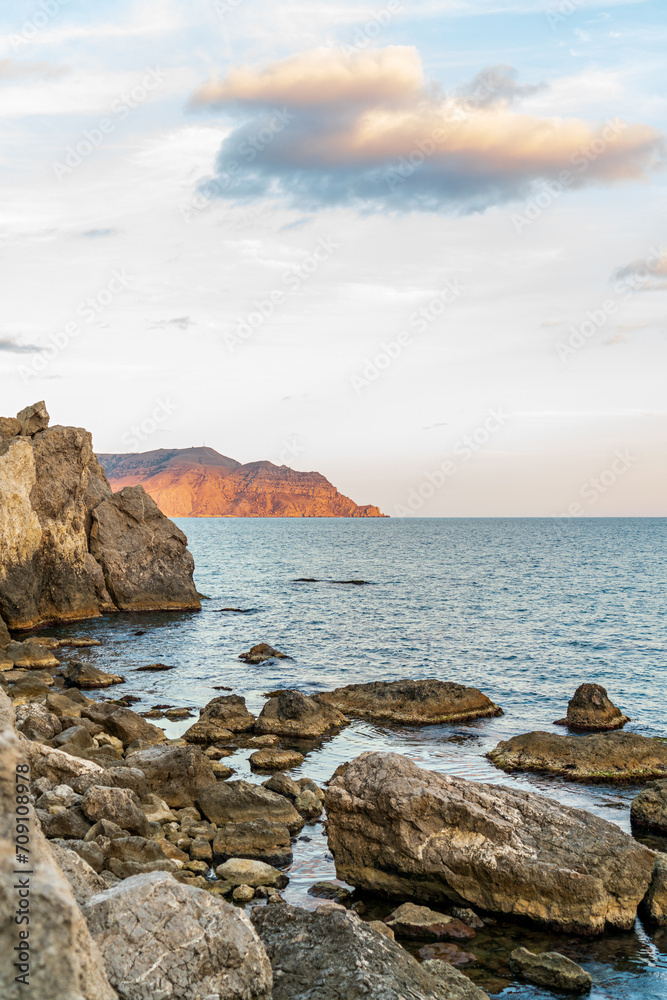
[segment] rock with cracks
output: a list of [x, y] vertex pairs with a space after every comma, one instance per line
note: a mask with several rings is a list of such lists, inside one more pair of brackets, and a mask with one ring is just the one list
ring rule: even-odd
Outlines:
[[262, 734], [271, 734], [304, 738], [313, 738], [335, 729], [340, 728], [348, 723], [348, 719], [338, 710], [317, 697], [309, 697], [296, 690], [284, 690], [274, 697], [270, 697], [263, 707], [255, 725], [255, 732]]
[[264, 1000], [270, 1000], [272, 981], [270, 965], [265, 951], [245, 914], [211, 893], [175, 881], [168, 873], [156, 872], [134, 876], [91, 898], [84, 908], [86, 919], [103, 957], [107, 974], [122, 1000]]
[[217, 697], [211, 700], [201, 712], [199, 720], [183, 734], [183, 738], [189, 743], [208, 745], [220, 740], [229, 739], [232, 733], [246, 731], [252, 729], [255, 724], [255, 717], [246, 709], [245, 698], [235, 695]]
[[378, 681], [341, 687], [331, 692], [323, 693], [317, 697], [333, 706], [341, 712], [379, 721], [396, 722], [404, 724], [431, 724], [502, 715], [502, 710], [478, 689], [451, 682], [444, 682], [432, 679], [422, 680], [406, 680], [391, 682]]
[[391, 897], [429, 903], [467, 905], [488, 912], [529, 919], [554, 930], [591, 935], [601, 933], [607, 928], [630, 929], [651, 878], [655, 855], [613, 824], [539, 795], [470, 781], [417, 768], [413, 762], [398, 754], [365, 753], [337, 771], [327, 791], [328, 838], [339, 878], [349, 884]]
[[216, 778], [209, 760], [198, 746], [156, 746], [130, 755], [132, 764], [143, 771], [150, 786], [173, 810], [193, 806], [197, 796], [207, 788], [216, 784]]

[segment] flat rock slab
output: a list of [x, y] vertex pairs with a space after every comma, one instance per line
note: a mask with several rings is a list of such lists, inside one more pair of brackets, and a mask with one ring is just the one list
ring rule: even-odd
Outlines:
[[607, 928], [630, 929], [651, 879], [655, 855], [610, 822], [539, 795], [423, 770], [407, 758], [399, 754], [366, 753], [336, 771], [326, 793], [328, 843], [335, 860], [337, 877], [351, 885], [394, 898], [415, 900], [423, 903], [467, 905], [482, 911], [524, 918], [565, 933], [600, 934]]
[[406, 724], [432, 724], [503, 715], [502, 710], [485, 695], [477, 689], [450, 682], [429, 679], [425, 680], [404, 680], [392, 682], [375, 682], [349, 685], [317, 696], [344, 713], [380, 721], [391, 721]]
[[303, 754], [293, 750], [261, 749], [252, 753], [249, 758], [250, 763], [252, 770], [267, 771], [287, 770], [300, 766], [304, 760]]
[[451, 996], [419, 964], [405, 949], [362, 922], [357, 915], [334, 904], [325, 904], [312, 912], [284, 903], [278, 906], [255, 907], [251, 912], [251, 919], [268, 953], [274, 973], [273, 1000], [401, 1000], [447, 1000]]
[[452, 939], [470, 939], [475, 937], [475, 931], [460, 920], [423, 906], [408, 902], [401, 905], [386, 918], [385, 922], [393, 931], [396, 936], [417, 939], [423, 938], [435, 940]]
[[573, 781], [613, 782], [640, 781], [667, 776], [667, 741], [622, 732], [604, 733], [578, 737], [538, 731], [514, 737], [497, 745], [487, 756], [494, 765], [508, 772], [517, 771], [554, 774]]
[[566, 957], [557, 952], [548, 952], [535, 954], [522, 947], [512, 951], [509, 962], [510, 969], [528, 981], [552, 989], [576, 992], [583, 992], [589, 990], [592, 985], [592, 980], [590, 975], [578, 965]]

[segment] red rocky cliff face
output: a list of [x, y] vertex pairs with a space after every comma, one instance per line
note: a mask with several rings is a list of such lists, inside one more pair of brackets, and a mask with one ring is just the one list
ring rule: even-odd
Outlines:
[[141, 455], [99, 455], [100, 460], [106, 470], [113, 490], [140, 483], [166, 515], [172, 517], [226, 516], [245, 517], [383, 517], [379, 508], [371, 505], [360, 506], [342, 494], [321, 474], [314, 472], [298, 472], [285, 466], [276, 466], [269, 462], [259, 462], [242, 465], [207, 449], [161, 450]]

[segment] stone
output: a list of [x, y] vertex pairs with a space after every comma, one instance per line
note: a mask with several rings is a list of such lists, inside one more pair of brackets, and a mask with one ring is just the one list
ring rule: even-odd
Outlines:
[[92, 638], [76, 637], [71, 637], [65, 639], [57, 640], [53, 640], [56, 644], [56, 648], [84, 648], [101, 647], [102, 645], [101, 641]]
[[64, 676], [67, 684], [84, 689], [101, 689], [125, 682], [125, 677], [102, 671], [91, 664], [76, 661], [72, 661], [65, 670]]
[[472, 909], [464, 907], [450, 907], [449, 914], [461, 921], [469, 927], [476, 930], [481, 929], [486, 926], [485, 921], [480, 918]]
[[47, 706], [37, 703], [31, 703], [20, 707], [16, 709], [17, 728], [27, 739], [45, 741], [51, 739], [62, 731], [62, 727], [58, 717], [48, 710]]
[[393, 942], [395, 939], [394, 933], [382, 920], [375, 920], [371, 921], [368, 921], [367, 926], [386, 937]]
[[52, 741], [52, 745], [56, 747], [63, 748], [72, 752], [74, 747], [85, 748], [92, 747], [96, 745], [89, 731], [83, 726], [75, 726], [61, 731]]
[[290, 798], [293, 802], [301, 792], [301, 786], [293, 779], [290, 776], [283, 773], [278, 773], [273, 775], [267, 780], [262, 783], [264, 787], [275, 793]]
[[294, 801], [295, 808], [307, 821], [312, 822], [316, 820], [322, 814], [323, 808], [323, 800], [310, 789], [303, 789]]
[[64, 716], [68, 718], [80, 717], [83, 706], [73, 701], [70, 696], [73, 692], [73, 689], [67, 689], [62, 692], [49, 693], [46, 698], [45, 705], [48, 710], [59, 718]]
[[328, 899], [345, 906], [349, 906], [352, 898], [352, 892], [348, 889], [341, 885], [330, 881], [321, 881], [311, 885], [308, 890], [308, 894], [318, 898]]
[[283, 903], [276, 906], [257, 906], [251, 910], [251, 919], [268, 953], [274, 973], [273, 1000], [353, 1000], [406, 1000], [411, 997], [423, 1000], [447, 1000], [447, 996], [433, 979], [406, 950], [364, 923], [357, 915], [333, 904], [324, 904], [313, 912]]
[[90, 829], [84, 838], [84, 842], [90, 842], [95, 839], [99, 842], [99, 838], [103, 838], [107, 842], [119, 838], [126, 838], [128, 835], [127, 831], [123, 829], [111, 820], [103, 819], [96, 822]]
[[489, 995], [475, 985], [470, 979], [455, 968], [448, 962], [437, 959], [429, 959], [422, 962], [421, 968], [433, 977], [442, 990], [442, 995], [449, 1000], [489, 1000]]
[[249, 745], [260, 748], [273, 747], [277, 745], [280, 741], [280, 737], [277, 735], [266, 734], [261, 736], [254, 736], [248, 739]]
[[455, 966], [465, 966], [478, 961], [476, 955], [464, 949], [450, 941], [437, 941], [422, 946], [419, 950], [420, 957], [425, 960], [440, 960]]
[[252, 887], [245, 885], [238, 885], [233, 890], [232, 897], [235, 902], [248, 902], [253, 899], [255, 895], [255, 891]]
[[342, 713], [318, 697], [309, 697], [296, 690], [283, 690], [274, 697], [270, 697], [263, 707], [254, 728], [257, 733], [289, 736], [301, 738], [313, 738], [331, 730], [340, 728], [349, 722]]
[[61, 664], [47, 647], [33, 640], [27, 640], [22, 642], [11, 641], [5, 649], [5, 654], [17, 668], [34, 669], [55, 668]]
[[289, 830], [284, 824], [261, 818], [255, 820], [237, 823], [228, 823], [217, 830], [212, 846], [214, 855], [225, 859], [232, 858], [243, 858], [265, 862], [272, 866], [285, 866], [291, 864], [293, 857]]
[[205, 789], [196, 800], [196, 806], [209, 820], [219, 826], [223, 826], [228, 823], [238, 823], [264, 819], [286, 826], [291, 833], [299, 832], [304, 824], [304, 820], [291, 803], [282, 796], [276, 794], [263, 787], [239, 780], [220, 782]]
[[113, 766], [104, 769], [103, 771], [80, 775], [69, 779], [66, 783], [76, 792], [82, 795], [90, 788], [94, 786], [125, 788], [129, 789], [136, 793], [139, 798], [143, 798], [147, 791], [146, 777], [143, 771], [137, 768], [128, 766]]
[[272, 886], [278, 888], [283, 888], [287, 885], [289, 880], [284, 873], [269, 865], [262, 862], [237, 858], [233, 858], [218, 866], [215, 871], [218, 878], [235, 886], [240, 885], [247, 885], [255, 888], [259, 886]]
[[103, 775], [103, 768], [91, 761], [76, 757], [64, 751], [45, 746], [37, 742], [26, 740], [22, 747], [30, 765], [33, 779], [45, 777], [56, 784], [71, 784], [72, 779], [86, 775]]
[[291, 769], [300, 766], [304, 760], [303, 754], [293, 750], [262, 749], [254, 752], [250, 755], [249, 760], [252, 769], [259, 771], [267, 771]]
[[423, 938], [431, 940], [458, 939], [469, 939], [475, 937], [475, 931], [456, 918], [410, 902], [405, 902], [385, 918], [385, 922], [393, 931], [397, 937], [412, 938]]
[[124, 611], [200, 610], [201, 603], [193, 581], [194, 561], [187, 547], [187, 539], [183, 532], [163, 514], [141, 485], [124, 487], [120, 492], [106, 498], [93, 509], [90, 536], [90, 552], [102, 568], [106, 586], [116, 606]]
[[656, 854], [655, 863], [649, 888], [640, 906], [640, 912], [652, 925], [663, 926], [667, 925], [667, 854], [660, 852]]
[[50, 418], [44, 400], [25, 408], [17, 414], [16, 420], [20, 427], [20, 434], [26, 436], [33, 436], [40, 431], [46, 430], [49, 425]]
[[290, 659], [287, 655], [282, 653], [265, 643], [261, 643], [250, 648], [249, 652], [240, 654], [239, 659], [251, 665], [257, 665], [271, 659]]
[[528, 981], [551, 989], [581, 992], [589, 990], [592, 985], [592, 977], [578, 965], [566, 957], [557, 952], [547, 952], [535, 954], [522, 947], [512, 950], [509, 961], [510, 969]]
[[75, 899], [79, 906], [83, 906], [90, 897], [107, 888], [106, 883], [78, 853], [52, 841], [50, 847], [55, 859], [59, 866], [61, 871], [68, 881]]
[[141, 802], [141, 808], [149, 822], [162, 824], [176, 820], [175, 815], [164, 800], [154, 794], [150, 793]]
[[[64, 784], [55, 786], [45, 791], [40, 795], [36, 796], [35, 807], [41, 809], [50, 811], [54, 814], [60, 809], [68, 808], [75, 805], [80, 805], [82, 797], [74, 792], [69, 786]], [[36, 791], [35, 782], [32, 789], [34, 796]]]
[[45, 835], [49, 838], [64, 838], [83, 839], [92, 825], [79, 805], [59, 810], [55, 815], [51, 815], [47, 823], [42, 825]]
[[643, 830], [647, 830], [654, 833], [667, 835], [667, 780], [652, 782], [634, 797], [631, 804], [631, 820], [633, 827]]
[[564, 725], [574, 730], [587, 731], [596, 731], [615, 730], [623, 727], [629, 720], [610, 700], [604, 687], [597, 684], [582, 684], [577, 689], [573, 697], [569, 702], [566, 717], [555, 722], [556, 725]]
[[350, 885], [399, 899], [411, 899], [425, 904], [468, 905], [483, 911], [524, 919], [562, 932], [594, 935], [609, 929], [630, 929], [652, 876], [654, 854], [610, 822], [540, 795], [424, 770], [400, 754], [366, 753], [336, 771], [326, 793], [328, 844], [335, 861], [337, 877]]
[[219, 761], [211, 761], [211, 768], [215, 776], [216, 780], [224, 781], [231, 777], [235, 773], [235, 769], [228, 766]]
[[86, 816], [93, 822], [103, 819], [107, 819], [115, 823], [123, 829], [135, 832], [141, 836], [146, 837], [150, 836], [152, 829], [145, 815], [141, 809], [139, 798], [133, 791], [123, 788], [113, 788], [98, 786], [93, 786], [84, 794], [81, 807]]
[[107, 856], [121, 861], [142, 864], [164, 861], [166, 857], [161, 847], [156, 841], [140, 836], [128, 836], [124, 830], [122, 836], [112, 838], [108, 848]]
[[216, 776], [212, 768], [211, 763], [198, 746], [184, 746], [180, 747], [160, 745], [132, 754], [132, 764], [144, 772], [150, 788], [164, 800], [169, 807], [176, 809], [192, 806], [199, 794], [208, 787], [216, 784]]
[[[163, 730], [148, 722], [130, 709], [119, 707], [113, 714], [108, 717], [104, 724], [106, 731], [121, 740], [124, 746], [129, 747], [135, 740], [140, 739], [147, 744], [151, 745], [165, 741], [166, 737]], [[135, 759], [131, 765], [141, 767]]]
[[10, 439], [21, 434], [21, 424], [18, 419], [12, 418], [0, 417], [0, 439]]
[[265, 951], [245, 914], [214, 894], [180, 883], [167, 873], [156, 872], [132, 877], [90, 899], [84, 909], [89, 928], [103, 956], [108, 977], [124, 1000], [200, 1000], [206, 996], [220, 1000], [270, 1000], [272, 984], [271, 968]]
[[200, 744], [209, 744], [221, 740], [229, 739], [234, 732], [249, 731], [255, 724], [255, 717], [247, 710], [244, 698], [236, 695], [216, 697], [209, 702], [201, 712], [199, 719], [183, 734], [183, 738], [189, 743]]
[[213, 855], [211, 845], [209, 841], [203, 837], [195, 837], [190, 846], [190, 858], [194, 861], [212, 860]]
[[613, 732], [584, 736], [562, 735], [546, 732], [530, 732], [500, 743], [486, 755], [494, 765], [508, 772], [519, 771], [555, 774], [573, 781], [640, 781], [667, 776], [667, 742], [631, 733]]
[[19, 942], [18, 932], [23, 928], [13, 921], [17, 903], [16, 845], [16, 794], [24, 794], [15, 777], [28, 772], [24, 751], [26, 746], [39, 746], [19, 738], [14, 728], [14, 709], [4, 692], [0, 691], [0, 996], [5, 1000], [22, 1000], [26, 997], [81, 1000], [118, 1000], [104, 972], [99, 953], [92, 940], [69, 884], [59, 867], [38, 823], [32, 817], [30, 836], [30, 938], [31, 952], [29, 987], [15, 980], [21, 974], [13, 964], [20, 953], [14, 950]]
[[341, 712], [374, 720], [394, 722], [405, 724], [432, 724], [503, 715], [502, 710], [477, 689], [450, 682], [443, 682], [435, 679], [417, 680], [406, 679], [392, 682], [379, 681], [350, 685], [320, 694], [318, 698], [332, 705]]

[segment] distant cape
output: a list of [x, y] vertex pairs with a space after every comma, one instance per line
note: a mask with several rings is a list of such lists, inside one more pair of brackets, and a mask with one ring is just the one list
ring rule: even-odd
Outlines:
[[174, 517], [384, 517], [379, 508], [372, 505], [358, 505], [340, 492], [319, 472], [298, 472], [286, 466], [277, 466], [267, 461], [242, 464], [207, 447], [182, 449], [163, 449], [137, 454], [97, 454], [115, 493], [126, 486], [141, 484], [165, 515]]

